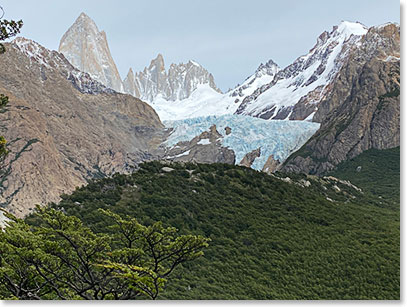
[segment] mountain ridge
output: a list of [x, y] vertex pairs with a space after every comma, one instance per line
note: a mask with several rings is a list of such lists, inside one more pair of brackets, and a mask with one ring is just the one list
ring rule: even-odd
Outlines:
[[7, 51], [0, 58], [0, 64], [3, 68], [0, 77], [0, 91], [9, 97], [9, 103], [6, 112], [0, 114], [2, 134], [9, 141], [8, 148], [10, 152], [6, 160], [5, 169], [6, 173], [0, 184], [0, 205], [19, 217], [26, 215], [37, 204], [45, 204], [50, 201], [58, 201], [61, 193], [68, 193], [78, 186], [86, 184], [89, 179], [106, 176], [118, 172], [131, 172], [139, 162], [160, 156], [157, 150], [167, 133], [153, 108], [133, 96], [119, 93], [94, 80], [86, 73], [81, 72], [72, 66], [61, 53], [51, 51], [28, 39], [18, 38], [11, 43], [6, 44]]
[[128, 75], [124, 81], [127, 86], [124, 90], [128, 93], [138, 94], [141, 99], [154, 104], [155, 97], [159, 96], [168, 101], [182, 100], [189, 97], [196, 90], [199, 85], [206, 84], [211, 88], [217, 92], [221, 92], [216, 86], [213, 76], [208, 71], [195, 61], [190, 60], [186, 63], [180, 63], [178, 64], [172, 63], [167, 71], [165, 67], [164, 59], [162, 54], [158, 54], [156, 58], [151, 61], [149, 66], [144, 68], [144, 70], [134, 74], [130, 69]]

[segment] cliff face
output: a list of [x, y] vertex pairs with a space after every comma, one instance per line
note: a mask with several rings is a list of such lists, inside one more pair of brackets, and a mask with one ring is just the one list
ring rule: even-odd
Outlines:
[[94, 21], [84, 13], [81, 14], [74, 23], [63, 36], [60, 41], [59, 50], [68, 60], [73, 66], [81, 71], [89, 73], [92, 78], [113, 89], [119, 92], [124, 92], [122, 81], [117, 68], [110, 52], [105, 32], [99, 31]]
[[314, 117], [315, 121], [321, 122], [321, 127], [317, 132], [302, 148], [287, 159], [283, 167], [283, 171], [319, 174], [331, 170], [342, 161], [353, 158], [362, 152], [370, 148], [383, 149], [400, 146], [400, 27], [391, 23], [378, 27], [372, 27], [362, 39], [359, 46], [354, 49], [340, 71], [332, 86], [332, 92], [325, 100], [321, 102], [318, 110]]
[[29, 40], [21, 38], [6, 46], [7, 52], [0, 56], [0, 92], [9, 96], [9, 104], [7, 112], [0, 114], [2, 133], [9, 142], [10, 155], [7, 160], [7, 175], [0, 186], [1, 192], [0, 201], [2, 206], [18, 216], [26, 215], [35, 205], [59, 200], [59, 194], [71, 192], [76, 186], [84, 185], [91, 178], [109, 175], [115, 172], [128, 172], [141, 161], [154, 158], [158, 147], [165, 137], [164, 128], [154, 110], [145, 103], [131, 96], [117, 93], [94, 80], [90, 76], [75, 69], [60, 53], [48, 50]]

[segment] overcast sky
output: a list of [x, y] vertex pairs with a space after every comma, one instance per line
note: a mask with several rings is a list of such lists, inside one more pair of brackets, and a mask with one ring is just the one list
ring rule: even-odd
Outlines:
[[315, 0], [173, 0], [109, 0], [77, 0], [63, 1], [41, 0], [0, 0], [0, 4], [5, 10], [5, 19], [23, 19], [24, 25], [21, 35], [33, 39], [48, 48], [57, 50], [60, 39], [82, 11], [90, 16], [96, 23], [99, 29], [106, 32], [111, 52], [123, 79], [130, 67], [138, 71], [143, 69], [159, 53], [163, 53], [167, 69], [171, 63], [186, 62], [191, 59], [197, 61], [214, 75], [216, 84], [223, 90], [233, 87], [253, 73], [260, 63], [272, 59], [282, 68], [288, 65], [312, 48], [319, 34], [344, 20], [361, 22], [369, 27], [387, 22], [400, 22], [400, 0], [343, 0], [339, 1]]

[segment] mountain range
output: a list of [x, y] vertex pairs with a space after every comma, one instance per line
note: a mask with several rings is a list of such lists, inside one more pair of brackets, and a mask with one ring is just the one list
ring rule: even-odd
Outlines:
[[59, 194], [69, 192], [93, 178], [110, 176], [116, 172], [129, 173], [142, 161], [151, 160], [238, 163], [271, 173], [276, 170], [320, 175], [335, 168], [341, 162], [350, 159], [371, 148], [384, 149], [399, 146], [400, 126], [400, 26], [391, 23], [368, 28], [359, 23], [344, 22], [321, 34], [313, 48], [285, 68], [280, 68], [272, 59], [261, 65], [242, 84], [224, 94], [218, 89], [213, 76], [193, 59], [181, 64], [171, 64], [167, 70], [161, 53], [142, 72], [135, 72], [130, 68], [126, 78], [122, 81], [109, 49], [106, 34], [98, 28], [91, 18], [82, 13], [62, 37], [58, 52], [50, 50], [31, 40], [21, 37], [6, 45], [7, 51], [0, 59], [4, 68], [0, 75], [0, 90], [11, 98], [7, 112], [0, 114], [5, 137], [10, 141], [11, 152], [7, 161], [7, 173], [0, 185], [2, 206], [20, 216], [27, 214], [36, 204], [59, 200]]

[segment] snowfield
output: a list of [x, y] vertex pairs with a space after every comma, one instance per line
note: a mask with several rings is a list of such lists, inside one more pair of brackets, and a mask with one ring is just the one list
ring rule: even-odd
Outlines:
[[[224, 137], [221, 140], [223, 146], [228, 147], [234, 151], [236, 155], [236, 163], [239, 163], [246, 154], [260, 147], [261, 149], [261, 156], [254, 161], [252, 168], [258, 170], [262, 169], [268, 157], [272, 154], [274, 158], [283, 161], [293, 152], [300, 148], [319, 128], [320, 124], [311, 122], [299, 121], [265, 120], [248, 116], [227, 114], [229, 115], [199, 117], [180, 120], [164, 121], [165, 126], [175, 128], [166, 143], [167, 146], [173, 146], [180, 141], [188, 141], [205, 131], [209, 130], [210, 126], [215, 124], [219, 133]], [[229, 126], [232, 130], [230, 135], [226, 135], [225, 128]]]
[[[257, 117], [270, 113], [266, 118], [271, 119], [282, 109], [291, 108], [312, 92], [314, 97], [307, 102], [313, 104], [319, 103], [326, 93], [325, 89], [329, 90], [329, 86], [341, 68], [351, 46], [357, 44], [368, 29], [363, 24], [343, 21], [329, 33], [325, 32], [319, 37], [316, 44], [307, 54], [300, 57], [292, 64], [281, 70], [271, 59], [266, 65], [261, 64], [254, 74], [248, 78], [243, 84], [224, 94], [217, 92], [207, 84], [199, 84], [189, 97], [181, 100], [169, 101], [161, 95], [156, 96], [152, 101], [147, 101], [156, 111], [162, 120], [177, 120], [214, 115], [223, 115], [236, 113]], [[289, 119], [291, 113], [287, 113], [282, 119]], [[304, 120], [308, 121], [312, 120], [313, 113]]]

